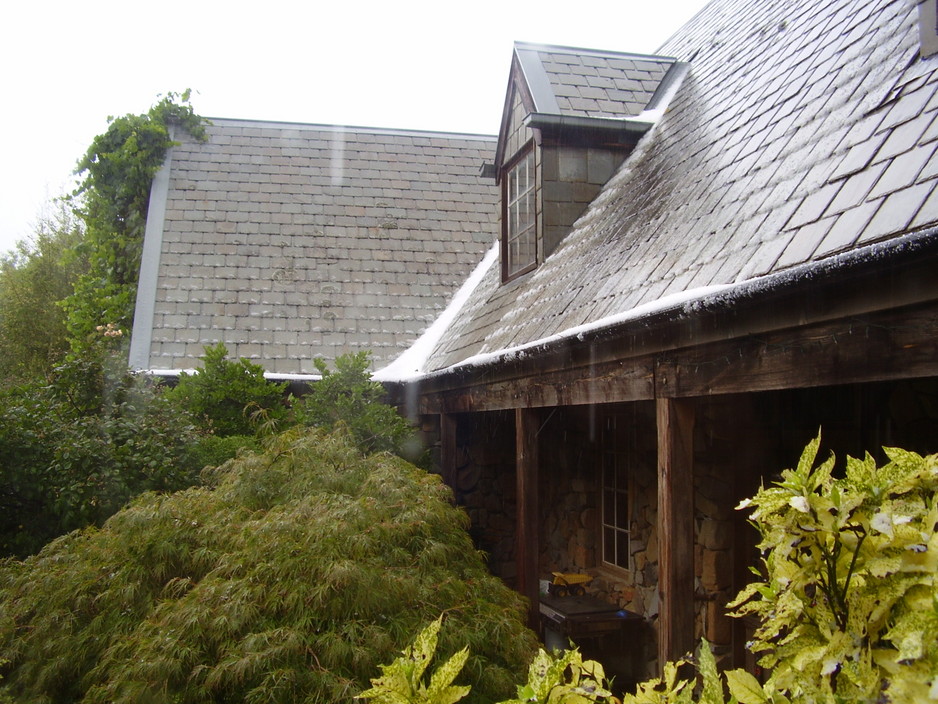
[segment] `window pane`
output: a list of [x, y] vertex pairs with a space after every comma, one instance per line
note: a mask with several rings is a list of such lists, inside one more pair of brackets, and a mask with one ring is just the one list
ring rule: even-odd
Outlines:
[[608, 453], [604, 455], [603, 470], [603, 486], [607, 488], [614, 489], [615, 487], [615, 455]]
[[620, 490], [627, 490], [628, 484], [628, 463], [625, 456], [619, 455], [619, 460], [616, 465], [616, 487]]
[[603, 562], [624, 569], [630, 569], [630, 539], [631, 507], [629, 489], [629, 456], [625, 451], [628, 445], [622, 435], [626, 428], [619, 417], [611, 416], [606, 419], [602, 438], [603, 448], [601, 474], [601, 498], [602, 520]]
[[618, 533], [617, 537], [616, 554], [616, 565], [623, 568], [629, 568], [629, 542], [627, 533]]
[[627, 531], [629, 527], [628, 522], [629, 517], [628, 506], [628, 494], [625, 492], [616, 492], [616, 518], [615, 523], [616, 527]]
[[507, 258], [506, 269], [509, 275], [526, 268], [536, 262], [536, 229], [535, 225], [536, 211], [534, 185], [533, 152], [529, 151], [508, 173], [505, 186], [506, 212], [505, 234]]

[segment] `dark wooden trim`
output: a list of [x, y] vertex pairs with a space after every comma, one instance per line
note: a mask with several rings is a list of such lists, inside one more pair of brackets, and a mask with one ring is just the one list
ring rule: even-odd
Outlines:
[[537, 436], [539, 428], [539, 413], [533, 409], [515, 409], [516, 437], [517, 515], [517, 531], [516, 560], [518, 576], [517, 590], [529, 600], [528, 622], [531, 628], [537, 630], [539, 622], [539, 574], [538, 567], [539, 545], [539, 518], [538, 499], [539, 487], [538, 466], [539, 462]]
[[695, 416], [695, 409], [693, 400], [664, 398], [657, 401], [658, 467], [658, 509], [657, 522], [659, 553], [659, 591], [658, 656], [659, 670], [668, 660], [675, 660], [694, 647], [694, 539], [693, 431]]
[[522, 377], [492, 382], [438, 393], [424, 392], [421, 399], [421, 413], [450, 413], [492, 410], [504, 410], [517, 407], [521, 400], [524, 407], [551, 407], [567, 405], [586, 405], [604, 403], [613, 398], [622, 401], [651, 400], [654, 393], [654, 363], [651, 357], [637, 360], [625, 360], [574, 368], [564, 371], [543, 372], [535, 377]]
[[740, 393], [938, 376], [938, 313], [932, 304], [876, 315], [859, 316], [691, 348], [659, 356], [671, 369], [667, 385], [660, 395], [679, 397]]
[[455, 490], [456, 470], [456, 440], [457, 420], [452, 414], [440, 414], [440, 456], [441, 472], [444, 483]]
[[[460, 412], [637, 401], [655, 399], [655, 373], [659, 374], [657, 396], [684, 397], [739, 393], [938, 376], [938, 303], [931, 302], [899, 309], [742, 335], [731, 339], [709, 340], [703, 335], [699, 345], [685, 344], [650, 354], [630, 355], [631, 345], [615, 340], [595, 340], [590, 343], [571, 342], [565, 349], [504, 363], [499, 369], [469, 370], [440, 379], [422, 380], [419, 392], [421, 413]], [[618, 351], [619, 359], [610, 358]]]

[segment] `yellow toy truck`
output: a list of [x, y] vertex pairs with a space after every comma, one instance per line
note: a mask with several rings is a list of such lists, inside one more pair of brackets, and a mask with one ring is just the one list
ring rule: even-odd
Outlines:
[[572, 573], [552, 572], [553, 578], [548, 590], [549, 594], [559, 597], [565, 597], [569, 595], [578, 596], [582, 596], [586, 594], [585, 585], [589, 584], [593, 579], [592, 575], [581, 573]]

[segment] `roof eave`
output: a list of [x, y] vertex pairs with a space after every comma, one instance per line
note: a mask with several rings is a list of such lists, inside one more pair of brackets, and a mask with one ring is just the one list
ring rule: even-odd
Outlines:
[[640, 136], [644, 134], [653, 126], [655, 122], [640, 119], [636, 117], [618, 118], [576, 116], [541, 113], [532, 113], [527, 116], [525, 122], [529, 127], [537, 129], [555, 129], [593, 131]]
[[[542, 368], [545, 360], [556, 354], [564, 354], [572, 347], [607, 346], [618, 351], [628, 349], [636, 353], [654, 353], [683, 346], [755, 334], [781, 327], [803, 325], [807, 322], [868, 313], [938, 299], [938, 288], [933, 273], [938, 263], [938, 228], [930, 228], [842, 254], [729, 286], [696, 298], [686, 299], [643, 315], [625, 316], [619, 321], [583, 329], [574, 329], [518, 347], [493, 353], [425, 374], [424, 381], [444, 386], [465, 384], [478, 375], [489, 378], [499, 366]], [[648, 344], [648, 340], [668, 341], [660, 347]]]

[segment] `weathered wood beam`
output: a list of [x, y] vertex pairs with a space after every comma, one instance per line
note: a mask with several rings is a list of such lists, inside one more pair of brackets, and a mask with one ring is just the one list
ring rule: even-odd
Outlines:
[[[549, 358], [543, 365], [506, 370], [495, 368], [459, 379], [455, 376], [425, 383], [419, 391], [422, 413], [453, 413], [531, 407], [595, 404], [649, 400], [657, 396], [684, 397], [739, 393], [938, 376], [938, 303], [928, 303], [908, 308], [750, 334], [728, 339], [683, 345], [670, 350], [609, 360], [607, 350], [593, 354], [566, 352], [564, 369], [551, 369]], [[666, 385], [655, 386], [655, 369], [665, 362], [674, 369]], [[613, 349], [631, 349], [628, 344], [611, 342]], [[606, 361], [587, 364], [582, 363], [593, 357]]]
[[693, 432], [695, 416], [694, 401], [689, 399], [658, 398], [657, 403], [658, 466], [658, 499], [659, 589], [658, 658], [659, 670], [668, 660], [675, 660], [694, 647], [694, 538]]
[[651, 400], [654, 392], [654, 358], [647, 357], [595, 364], [562, 371], [540, 371], [536, 375], [474, 384], [468, 387], [437, 392], [427, 391], [421, 398], [421, 413], [454, 413], [511, 409], [519, 407], [553, 407], [567, 405], [586, 405], [607, 403], [613, 401]]
[[517, 527], [516, 561], [518, 577], [517, 588], [520, 593], [529, 599], [528, 625], [535, 630], [539, 630], [539, 574], [538, 567], [539, 545], [539, 515], [538, 498], [539, 486], [538, 465], [539, 461], [537, 436], [539, 428], [539, 413], [533, 409], [518, 408], [515, 412], [516, 435]]
[[723, 342], [677, 350], [667, 355], [667, 360], [673, 371], [665, 394], [672, 396], [699, 396], [894, 380], [938, 375], [938, 313], [933, 306], [911, 308], [880, 315], [857, 317], [793, 329], [781, 330]]
[[441, 473], [444, 483], [455, 490], [457, 445], [456, 440], [457, 420], [452, 414], [440, 414], [440, 455]]

